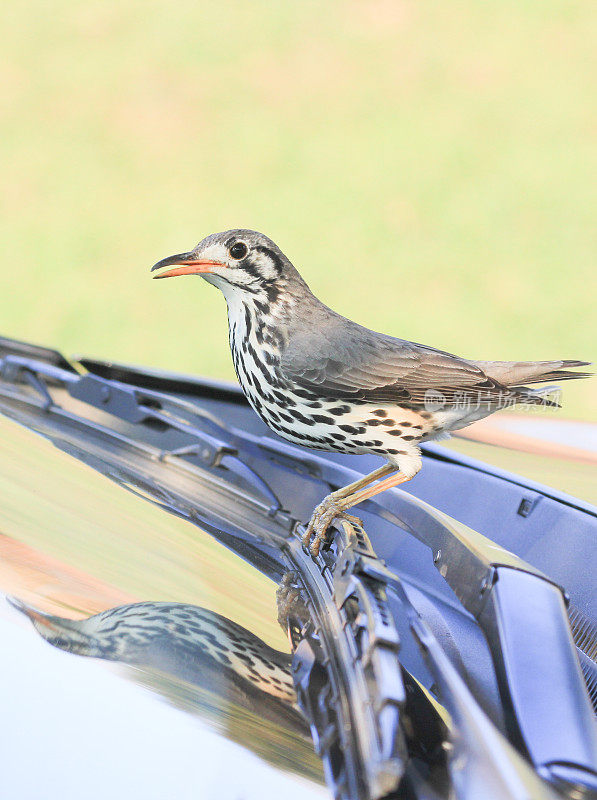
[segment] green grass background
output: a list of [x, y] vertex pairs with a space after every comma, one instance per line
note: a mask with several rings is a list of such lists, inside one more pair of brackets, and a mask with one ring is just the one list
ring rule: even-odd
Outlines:
[[[595, 47], [597, 5], [589, 0], [510, 1], [496, 3], [382, 0], [271, 3], [259, 0], [224, 3], [142, 0], [26, 1], [2, 4], [3, 55], [0, 70], [1, 157], [2, 161], [0, 332], [73, 352], [232, 378], [223, 299], [196, 278], [152, 283], [148, 268], [162, 256], [188, 249], [209, 232], [247, 226], [268, 233], [294, 261], [317, 294], [341, 312], [375, 328], [477, 359], [597, 358], [596, 326]], [[564, 414], [595, 419], [594, 381], [567, 385]]]

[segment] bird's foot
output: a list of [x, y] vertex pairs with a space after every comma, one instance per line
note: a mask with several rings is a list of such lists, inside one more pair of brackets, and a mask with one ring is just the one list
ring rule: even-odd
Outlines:
[[336, 519], [339, 518], [345, 519], [353, 524], [363, 525], [361, 520], [345, 512], [341, 501], [336, 501], [333, 497], [329, 496], [316, 507], [303, 536], [302, 540], [303, 548], [314, 558], [318, 557], [322, 544], [326, 543], [329, 525]]
[[288, 627], [290, 617], [295, 616], [305, 619], [309, 619], [309, 615], [301, 595], [296, 573], [291, 571], [285, 573], [276, 591], [276, 598], [278, 614], [278, 621], [282, 628], [286, 631]]

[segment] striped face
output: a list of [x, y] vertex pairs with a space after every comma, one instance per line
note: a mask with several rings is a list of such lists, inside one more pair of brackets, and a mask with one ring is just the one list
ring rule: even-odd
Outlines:
[[260, 293], [276, 283], [283, 274], [284, 264], [273, 243], [255, 241], [255, 237], [236, 232], [223, 241], [209, 242], [209, 238], [199, 245], [201, 254], [205, 253], [207, 258], [222, 261], [226, 266], [205, 276], [206, 280], [215, 284], [225, 292], [230, 291], [229, 287], [252, 294]]
[[289, 281], [302, 280], [290, 262], [273, 242], [263, 234], [243, 229], [238, 229], [210, 235], [203, 240], [191, 251], [166, 258], [154, 266], [154, 270], [166, 267], [175, 267], [156, 275], [157, 278], [173, 277], [179, 275], [197, 274], [221, 290], [228, 301], [260, 297], [274, 302], [283, 286]]

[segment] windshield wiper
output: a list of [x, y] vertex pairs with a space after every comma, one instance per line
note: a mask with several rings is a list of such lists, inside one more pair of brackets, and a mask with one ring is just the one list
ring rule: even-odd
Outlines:
[[[160, 452], [160, 458], [165, 461], [179, 457], [195, 457], [208, 467], [221, 467], [234, 473], [259, 491], [269, 502], [268, 513], [273, 516], [281, 507], [278, 499], [266, 482], [250, 467], [239, 458], [237, 450], [227, 442], [199, 428], [188, 418], [190, 414], [216, 429], [225, 430], [225, 426], [212, 415], [182, 400], [175, 400], [163, 394], [130, 386], [88, 374], [82, 376], [51, 364], [21, 356], [9, 355], [0, 360], [0, 375], [4, 381], [15, 384], [22, 380], [29, 384], [41, 399], [42, 407], [46, 410], [59, 405], [52, 395], [50, 389], [52, 385], [61, 385], [71, 397], [131, 424], [145, 423], [162, 426], [181, 432], [185, 437], [184, 445]], [[185, 412], [187, 417], [179, 416], [174, 412]]]
[[317, 748], [324, 762], [327, 779], [337, 796], [355, 798], [380, 798], [397, 789], [404, 775], [408, 754], [401, 717], [406, 701], [406, 692], [398, 656], [400, 641], [388, 604], [383, 579], [363, 574], [356, 566], [364, 559], [377, 562], [377, 558], [364, 532], [345, 525], [336, 538], [337, 559], [313, 559], [305, 556], [298, 536], [291, 537], [283, 546], [294, 576], [293, 589], [300, 587], [303, 603], [289, 604], [285, 614], [294, 650], [293, 668], [299, 703], [312, 727]]

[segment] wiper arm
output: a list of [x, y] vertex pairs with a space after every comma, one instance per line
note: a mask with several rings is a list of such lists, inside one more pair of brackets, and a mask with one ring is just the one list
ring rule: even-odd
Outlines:
[[[222, 422], [207, 412], [181, 400], [174, 400], [168, 396], [148, 390], [142, 390], [114, 381], [91, 375], [82, 376], [48, 363], [21, 356], [8, 355], [0, 360], [0, 375], [5, 382], [16, 384], [21, 379], [28, 383], [37, 393], [45, 411], [57, 404], [50, 392], [49, 384], [60, 385], [75, 399], [132, 424], [154, 422], [183, 433], [189, 441], [182, 446], [161, 453], [161, 459], [165, 461], [186, 456], [196, 456], [204, 466], [224, 468], [234, 473], [259, 491], [269, 502], [269, 513], [272, 517], [282, 506], [270, 487], [257, 472], [239, 458], [237, 449], [225, 441], [200, 429], [188, 419], [175, 415], [174, 411], [185, 412], [218, 430], [226, 430]], [[164, 411], [163, 406], [170, 408], [170, 413]]]

